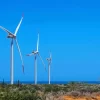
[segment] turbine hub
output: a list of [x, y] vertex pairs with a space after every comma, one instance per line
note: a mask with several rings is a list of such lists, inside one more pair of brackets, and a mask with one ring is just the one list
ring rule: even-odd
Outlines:
[[32, 51], [32, 53], [37, 54], [39, 52], [37, 51]]
[[6, 37], [9, 38], [16, 38], [16, 36], [14, 35], [10, 35], [10, 34]]

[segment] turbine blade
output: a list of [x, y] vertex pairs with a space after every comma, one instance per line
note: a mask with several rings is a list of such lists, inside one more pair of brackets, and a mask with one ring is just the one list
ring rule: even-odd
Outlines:
[[33, 54], [32, 52], [31, 54], [27, 54], [26, 56], [32, 56]]
[[51, 59], [52, 57], [51, 52], [49, 52], [50, 56]]
[[16, 36], [16, 35], [21, 24], [23, 19], [23, 15], [15, 31], [14, 35]]
[[15, 39], [18, 50], [20, 55], [22, 66], [23, 74], [24, 72], [24, 65], [21, 52], [18, 44], [17, 39]]
[[38, 55], [40, 58], [46, 71], [47, 71], [43, 60], [39, 53], [38, 54]]
[[37, 51], [38, 53], [39, 43], [39, 32], [38, 34], [37, 45]]
[[14, 34], [5, 28], [1, 26], [0, 27], [0, 28], [9, 34], [13, 35]]
[[50, 65], [52, 62], [52, 56], [51, 52], [49, 52], [50, 56]]

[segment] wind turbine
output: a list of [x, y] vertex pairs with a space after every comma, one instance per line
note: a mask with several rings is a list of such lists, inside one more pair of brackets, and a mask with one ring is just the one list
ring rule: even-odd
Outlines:
[[47, 57], [48, 65], [48, 79], [50, 85], [50, 67], [52, 58], [51, 55], [51, 51], [50, 53], [50, 57], [48, 59]]
[[42, 58], [40, 55], [39, 50], [38, 52], [39, 44], [39, 33], [38, 33], [37, 46], [37, 48], [35, 52], [33, 49], [32, 53], [27, 55], [27, 56], [31, 56], [34, 55], [34, 76], [35, 84], [37, 84], [37, 57], [38, 55], [41, 60], [45, 68], [46, 71], [46, 68]]
[[13, 41], [15, 40], [19, 53], [21, 59], [23, 71], [24, 74], [24, 65], [21, 52], [20, 49], [19, 44], [18, 44], [16, 36], [19, 28], [23, 19], [23, 15], [17, 27], [16, 28], [15, 32], [13, 33], [8, 30], [5, 28], [1, 26], [0, 27], [0, 28], [6, 32], [7, 34], [8, 32], [8, 34], [7, 38], [11, 39], [11, 62], [10, 75], [10, 81], [12, 85], [14, 80], [13, 73], [14, 75], [13, 69], [14, 71], [14, 66], [13, 53]]

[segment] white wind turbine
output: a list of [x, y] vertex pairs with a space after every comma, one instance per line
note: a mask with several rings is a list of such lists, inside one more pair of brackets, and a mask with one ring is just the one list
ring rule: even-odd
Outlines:
[[37, 44], [37, 48], [35, 52], [33, 49], [32, 53], [27, 55], [27, 56], [31, 56], [34, 55], [34, 79], [36, 85], [37, 83], [37, 56], [39, 56], [45, 68], [46, 71], [46, 68], [42, 58], [40, 55], [39, 50], [38, 52], [39, 42], [39, 33], [38, 35]]
[[0, 27], [0, 28], [6, 32], [7, 33], [8, 33], [7, 39], [8, 38], [12, 39], [11, 40], [11, 62], [10, 75], [10, 81], [12, 85], [14, 80], [14, 79], [13, 75], [14, 77], [13, 73], [14, 75], [13, 69], [14, 71], [14, 66], [13, 53], [13, 41], [15, 40], [17, 46], [20, 56], [22, 64], [23, 71], [24, 73], [24, 65], [21, 52], [18, 44], [16, 36], [19, 28], [23, 19], [23, 17], [22, 17], [14, 33], [11, 32], [5, 28], [1, 26]]
[[50, 67], [52, 59], [51, 54], [51, 53], [50, 51], [50, 56], [51, 57], [47, 58], [48, 64], [48, 79], [50, 85], [50, 70], [51, 72]]

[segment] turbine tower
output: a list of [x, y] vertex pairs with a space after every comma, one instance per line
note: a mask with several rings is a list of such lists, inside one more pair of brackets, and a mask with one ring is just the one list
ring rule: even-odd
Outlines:
[[50, 67], [52, 58], [51, 55], [51, 51], [50, 53], [50, 57], [48, 59], [47, 57], [48, 65], [48, 79], [50, 85]]
[[37, 48], [35, 52], [33, 49], [32, 53], [27, 55], [27, 56], [31, 56], [34, 55], [34, 76], [35, 84], [37, 84], [37, 56], [39, 56], [39, 58], [40, 58], [42, 62], [44, 67], [45, 67], [45, 71], [46, 69], [46, 68], [42, 58], [40, 55], [39, 50], [38, 52], [39, 44], [39, 33], [38, 33], [37, 46]]
[[11, 39], [11, 61], [10, 74], [10, 81], [12, 85], [14, 80], [14, 76], [13, 73], [14, 75], [13, 69], [14, 71], [14, 66], [13, 53], [13, 44], [14, 40], [15, 40], [19, 53], [21, 59], [23, 71], [24, 74], [24, 65], [21, 52], [20, 49], [19, 44], [18, 44], [16, 36], [19, 28], [23, 19], [23, 15], [17, 27], [16, 28], [15, 32], [13, 33], [8, 30], [5, 28], [1, 26], [0, 27], [0, 28], [6, 32], [7, 34], [8, 32], [8, 34], [7, 38]]

